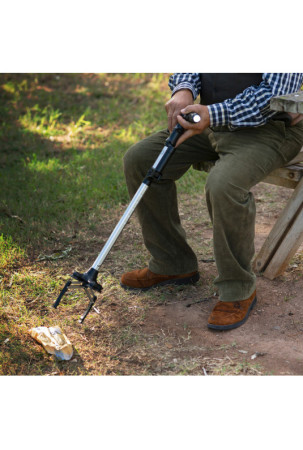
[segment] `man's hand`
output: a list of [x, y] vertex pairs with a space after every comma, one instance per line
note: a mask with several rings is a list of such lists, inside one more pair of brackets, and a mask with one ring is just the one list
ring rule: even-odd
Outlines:
[[193, 112], [199, 114], [201, 118], [200, 122], [196, 123], [191, 123], [182, 118], [181, 114], [176, 117], [180, 125], [186, 130], [181, 136], [177, 142], [176, 147], [189, 138], [197, 134], [201, 134], [210, 124], [210, 120], [209, 113], [207, 106], [201, 105], [195, 104], [197, 105], [191, 105], [186, 107], [179, 112], [186, 114]]
[[171, 133], [177, 122], [177, 117], [180, 113], [182, 109], [194, 103], [192, 92], [188, 89], [183, 89], [176, 92], [170, 100], [165, 104], [165, 108], [167, 113], [168, 119], [168, 128]]
[[291, 124], [289, 125], [293, 126], [295, 125], [303, 119], [303, 114], [297, 113], [289, 113], [289, 112], [287, 113], [291, 116], [292, 120]]

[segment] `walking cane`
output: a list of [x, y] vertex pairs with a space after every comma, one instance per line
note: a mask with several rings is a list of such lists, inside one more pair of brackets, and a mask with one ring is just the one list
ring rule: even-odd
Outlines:
[[[102, 287], [97, 281], [99, 269], [136, 208], [151, 183], [159, 181], [162, 175], [163, 170], [176, 150], [175, 146], [179, 138], [185, 130], [180, 124], [177, 124], [170, 135], [166, 140], [163, 148], [155, 162], [148, 172], [123, 215], [111, 234], [109, 238], [90, 269], [86, 273], [73, 272], [72, 279], [67, 282], [53, 305], [54, 308], [57, 308], [62, 298], [67, 291], [72, 288], [83, 288], [89, 300], [88, 307], [78, 322], [83, 323], [88, 314], [93, 307], [97, 298], [93, 291], [101, 292]], [[185, 115], [181, 114], [184, 119], [192, 123], [196, 123], [200, 121], [200, 116], [195, 113], [190, 113]]]

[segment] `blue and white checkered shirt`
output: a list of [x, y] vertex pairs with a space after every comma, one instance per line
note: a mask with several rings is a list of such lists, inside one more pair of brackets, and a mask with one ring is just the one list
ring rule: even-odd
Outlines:
[[[238, 94], [235, 98], [227, 99], [225, 101], [207, 106], [209, 111], [210, 119], [210, 126], [216, 126], [227, 125], [231, 129], [247, 126], [259, 126], [264, 124], [277, 112], [270, 110], [270, 99], [274, 96], [283, 95], [295, 92], [299, 90], [303, 82], [303, 73], [263, 73], [262, 78], [262, 82], [257, 86], [252, 86], [247, 88], [242, 92]], [[169, 80], [169, 86], [172, 91], [172, 95], [180, 89], [190, 89], [195, 100], [199, 94], [201, 87], [201, 81], [198, 73], [174, 73]]]

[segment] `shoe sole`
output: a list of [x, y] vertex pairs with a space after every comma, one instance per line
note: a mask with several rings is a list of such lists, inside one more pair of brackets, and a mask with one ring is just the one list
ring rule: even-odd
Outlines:
[[251, 311], [255, 305], [257, 301], [257, 297], [256, 295], [250, 306], [244, 318], [240, 321], [236, 323], [228, 325], [221, 325], [207, 324], [208, 328], [214, 329], [217, 330], [229, 330], [234, 329], [240, 326], [245, 323], [248, 318]]
[[184, 285], [193, 284], [197, 282], [200, 278], [199, 273], [196, 273], [196, 274], [192, 276], [187, 278], [177, 279], [173, 279], [154, 284], [153, 286], [142, 288], [144, 287], [139, 287], [137, 288], [128, 286], [124, 284], [120, 283], [120, 285], [123, 289], [127, 290], [140, 292], [141, 291], [147, 291], [154, 288], [169, 285]]

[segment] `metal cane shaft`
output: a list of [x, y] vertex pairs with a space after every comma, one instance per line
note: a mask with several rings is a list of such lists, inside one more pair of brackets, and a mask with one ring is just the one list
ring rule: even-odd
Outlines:
[[164, 147], [152, 167], [153, 169], [157, 169], [157, 168], [163, 157], [163, 156], [166, 152], [168, 148], [169, 147], [165, 146]]
[[[102, 250], [93, 264], [91, 268], [98, 271], [125, 226], [151, 183], [151, 179], [147, 178], [143, 181], [132, 200], [122, 217], [116, 226]], [[160, 173], [161, 173], [175, 150], [175, 144], [184, 131], [183, 127], [179, 124], [177, 124], [165, 144], [157, 159], [151, 169]], [[187, 121], [194, 122], [195, 116], [200, 117], [195, 113], [191, 113], [186, 116]]]
[[121, 233], [123, 229], [133, 213], [149, 186], [144, 183], [142, 183], [133, 198], [120, 220], [111, 234], [107, 242], [100, 253], [92, 266], [97, 271], [105, 259]]

